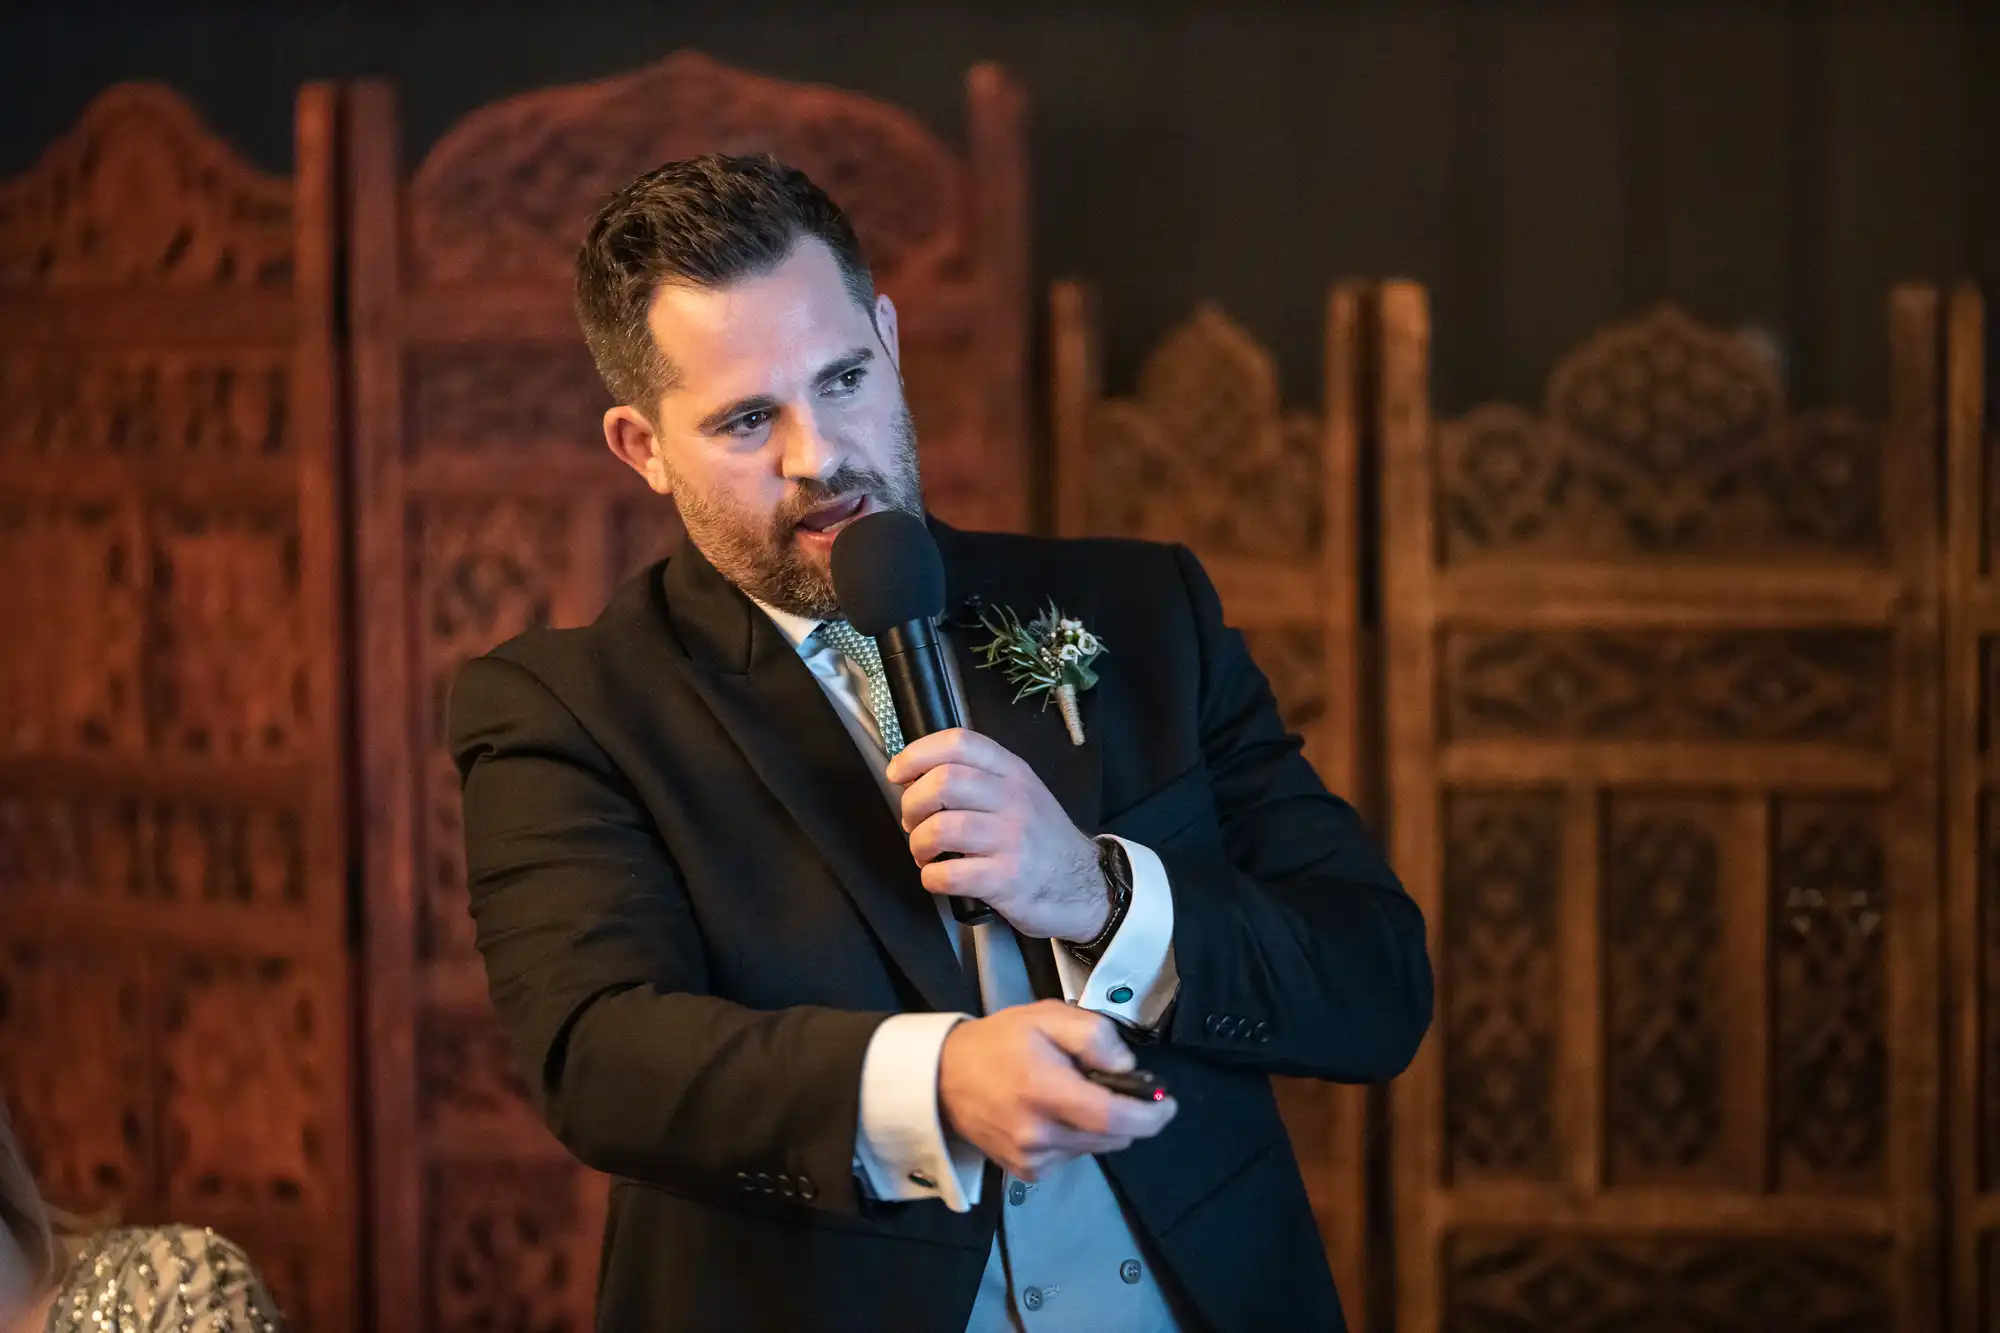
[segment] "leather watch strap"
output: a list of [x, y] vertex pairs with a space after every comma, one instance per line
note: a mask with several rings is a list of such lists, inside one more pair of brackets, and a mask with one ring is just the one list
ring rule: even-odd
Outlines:
[[1123, 847], [1115, 838], [1104, 836], [1096, 839], [1099, 851], [1099, 865], [1110, 901], [1110, 909], [1104, 926], [1095, 938], [1086, 942], [1064, 942], [1065, 947], [1074, 958], [1088, 966], [1095, 967], [1122, 925], [1129, 910], [1132, 896], [1132, 875], [1129, 858]]

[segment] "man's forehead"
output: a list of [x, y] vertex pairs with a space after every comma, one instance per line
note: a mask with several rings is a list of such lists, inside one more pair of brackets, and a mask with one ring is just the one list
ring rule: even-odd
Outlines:
[[715, 288], [667, 283], [655, 293], [647, 321], [659, 348], [687, 381], [738, 368], [745, 361], [777, 363], [845, 354], [869, 328], [868, 316], [853, 299], [830, 252], [820, 242], [808, 240], [775, 268]]

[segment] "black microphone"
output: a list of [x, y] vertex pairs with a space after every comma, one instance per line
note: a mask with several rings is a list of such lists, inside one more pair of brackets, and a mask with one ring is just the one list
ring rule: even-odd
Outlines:
[[[932, 534], [921, 518], [896, 510], [881, 510], [851, 521], [836, 537], [831, 557], [831, 577], [843, 616], [859, 632], [876, 640], [897, 719], [906, 742], [963, 724], [954, 705], [936, 621], [944, 611], [945, 581], [942, 561]], [[994, 919], [998, 914], [976, 898], [950, 897], [953, 919], [968, 924]]]

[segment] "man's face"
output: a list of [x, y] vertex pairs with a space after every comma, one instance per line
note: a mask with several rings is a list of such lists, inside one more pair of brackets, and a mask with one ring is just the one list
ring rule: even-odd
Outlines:
[[837, 614], [829, 570], [833, 540], [842, 527], [862, 514], [888, 508], [922, 514], [915, 436], [900, 384], [894, 307], [878, 296], [873, 314], [853, 300], [830, 249], [808, 237], [773, 271], [712, 289], [665, 285], [656, 295], [648, 318], [654, 341], [678, 374], [648, 422], [630, 407], [612, 408], [603, 424], [612, 449], [661, 493], [673, 495], [690, 538], [718, 570], [744, 591], [780, 609], [819, 619]]

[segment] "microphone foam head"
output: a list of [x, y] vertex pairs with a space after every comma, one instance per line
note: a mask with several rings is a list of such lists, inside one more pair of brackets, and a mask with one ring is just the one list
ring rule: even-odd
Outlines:
[[831, 580], [844, 617], [859, 631], [874, 638], [894, 627], [943, 614], [946, 582], [942, 562], [934, 539], [923, 519], [898, 510], [879, 510], [852, 521], [837, 534], [831, 556]]

